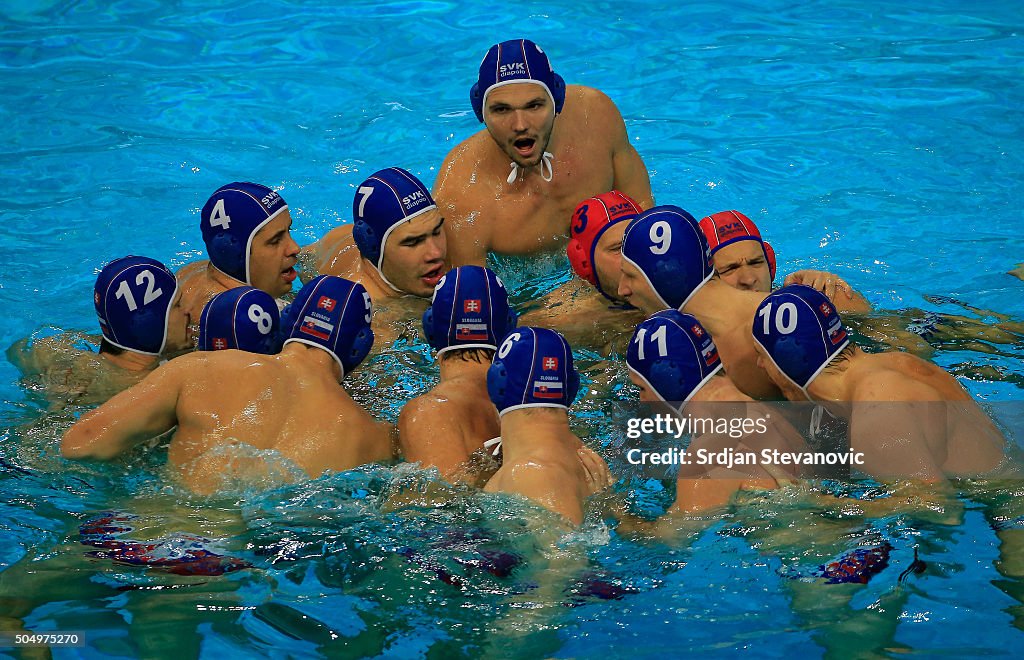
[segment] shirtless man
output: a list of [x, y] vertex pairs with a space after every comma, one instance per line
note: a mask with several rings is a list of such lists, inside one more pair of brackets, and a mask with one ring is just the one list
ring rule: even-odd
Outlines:
[[765, 293], [738, 290], [714, 278], [706, 237], [693, 216], [677, 206], [658, 206], [646, 211], [630, 222], [623, 238], [621, 268], [618, 294], [648, 315], [664, 309], [677, 309], [696, 316], [714, 338], [726, 372], [740, 390], [756, 399], [777, 399], [781, 393], [765, 372], [757, 366], [757, 357], [750, 331], [750, 322]]
[[[655, 314], [637, 327], [629, 346], [626, 357], [630, 379], [640, 390], [640, 401], [665, 403], [675, 413], [685, 412], [695, 418], [766, 419], [766, 431], [749, 433], [739, 438], [710, 433], [693, 438], [687, 450], [692, 455], [702, 448], [712, 453], [731, 448], [737, 452], [753, 451], [758, 454], [764, 449], [776, 449], [782, 452], [807, 452], [806, 442], [780, 414], [773, 414], [741, 392], [722, 371], [722, 364], [712, 337], [694, 316], [674, 310], [665, 310]], [[755, 465], [727, 469], [722, 466], [680, 466], [676, 487], [676, 500], [666, 513], [689, 515], [727, 504], [735, 492], [742, 489], [770, 489], [789, 482], [800, 474], [780, 467]]]
[[470, 94], [475, 115], [486, 128], [460, 143], [446, 157], [434, 186], [438, 207], [448, 221], [449, 263], [484, 265], [488, 252], [518, 255], [557, 250], [566, 244], [572, 211], [581, 199], [612, 189], [622, 190], [646, 207], [653, 204], [648, 173], [638, 153], [629, 142], [622, 117], [612, 101], [596, 89], [573, 85], [567, 88], [562, 78], [553, 72], [547, 57], [535, 43], [525, 39], [508, 41], [492, 46], [480, 64], [478, 79]]
[[[763, 239], [757, 226], [743, 213], [733, 210], [716, 213], [701, 219], [699, 224], [709, 244], [711, 257], [716, 276], [734, 288], [767, 293], [771, 291], [776, 271], [776, 257], [772, 246]], [[871, 305], [844, 280], [837, 275], [823, 271], [804, 269], [790, 274], [785, 279], [785, 284], [805, 284], [822, 291], [842, 312], [871, 312]]]
[[353, 201], [354, 222], [350, 230], [358, 251], [358, 259], [336, 258], [324, 250], [333, 243], [333, 239], [305, 248], [319, 259], [317, 269], [320, 274], [334, 274], [364, 285], [375, 304], [374, 330], [380, 345], [390, 345], [400, 332], [400, 324], [411, 317], [419, 317], [423, 310], [422, 302], [431, 297], [435, 287], [447, 269], [445, 262], [447, 243], [443, 229], [445, 221], [425, 186], [413, 175], [404, 169], [393, 167], [376, 172], [360, 184]]
[[939, 367], [913, 355], [897, 352], [866, 354], [852, 343], [833, 304], [819, 291], [802, 285], [789, 285], [770, 295], [759, 306], [751, 326], [759, 363], [789, 400], [818, 402], [834, 416], [849, 420], [850, 447], [866, 455], [862, 471], [878, 478], [893, 477], [937, 481], [950, 477], [977, 476], [995, 471], [1004, 461], [1005, 441], [1000, 432], [955, 379]]
[[280, 313], [276, 301], [268, 293], [250, 286], [242, 286], [218, 294], [204, 307], [200, 320], [198, 350], [205, 351], [236, 349], [254, 353], [272, 355], [280, 352], [282, 341], [280, 323]]
[[8, 350], [8, 358], [27, 375], [41, 375], [47, 395], [66, 403], [94, 405], [139, 382], [156, 367], [165, 347], [183, 342], [186, 332], [186, 321], [173, 273], [159, 261], [147, 257], [129, 256], [112, 261], [101, 270], [94, 287], [94, 303], [102, 335], [98, 354], [75, 347], [74, 334], [65, 334], [36, 341], [29, 347], [29, 340], [20, 340]]
[[208, 199], [201, 212], [201, 230], [210, 260], [191, 263], [178, 270], [177, 277], [182, 293], [182, 305], [191, 322], [188, 341], [168, 346], [168, 353], [179, 353], [196, 348], [198, 320], [205, 305], [215, 294], [243, 285], [254, 286], [277, 298], [289, 293], [297, 274], [294, 268], [300, 248], [290, 235], [292, 220], [285, 200], [275, 191], [256, 183], [236, 182], [221, 187]]
[[462, 266], [450, 270], [439, 283], [430, 307], [423, 316], [423, 329], [428, 341], [435, 350], [440, 370], [440, 383], [429, 392], [411, 400], [404, 406], [398, 420], [399, 440], [403, 456], [408, 462], [419, 462], [423, 468], [437, 467], [443, 479], [482, 486], [494, 472], [483, 454], [485, 442], [500, 435], [499, 414], [487, 395], [487, 373], [497, 346], [516, 325], [516, 314], [509, 306], [507, 293], [502, 283], [490, 270], [477, 266]]
[[570, 227], [571, 237], [566, 251], [573, 270], [578, 277], [530, 304], [531, 309], [523, 314], [523, 324], [559, 330], [572, 345], [592, 347], [610, 353], [614, 341], [621, 340], [643, 319], [643, 315], [617, 296], [620, 268], [622, 236], [626, 226], [641, 210], [637, 202], [623, 193], [614, 190], [585, 199], [577, 205]]
[[[484, 487], [485, 491], [519, 494], [563, 516], [577, 526], [584, 520], [584, 500], [608, 483], [607, 466], [601, 458], [590, 454], [599, 461], [598, 469], [587, 465], [582, 442], [569, 429], [567, 410], [578, 393], [579, 377], [574, 367], [570, 347], [562, 336], [552, 330], [523, 327], [510, 334], [501, 345], [487, 374], [488, 392], [500, 414], [503, 461], [502, 466]], [[605, 474], [605, 479], [595, 480], [592, 475], [599, 472]]]
[[178, 425], [168, 449], [168, 460], [188, 488], [200, 494], [209, 494], [236, 480], [264, 479], [273, 466], [256, 451], [274, 450], [313, 478], [329, 470], [342, 471], [370, 462], [392, 459], [391, 427], [376, 421], [343, 390], [339, 382], [365, 358], [373, 342], [370, 298], [362, 286], [328, 275], [314, 280], [303, 288], [285, 314], [286, 344], [279, 355], [265, 356], [234, 350], [195, 352], [172, 360], [135, 386], [79, 419], [64, 435], [60, 449], [65, 458], [109, 460]]

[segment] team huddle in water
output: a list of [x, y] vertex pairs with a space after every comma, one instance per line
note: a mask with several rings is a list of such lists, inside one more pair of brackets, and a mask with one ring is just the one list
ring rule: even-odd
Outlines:
[[[97, 277], [94, 300], [102, 334], [99, 355], [82, 356], [68, 369], [90, 372], [71, 388], [78, 401], [101, 403], [66, 431], [60, 447], [66, 458], [108, 460], [173, 429], [167, 460], [187, 489], [214, 494], [229, 480], [261, 477], [271, 470], [263, 453], [271, 449], [312, 477], [373, 462], [402, 460], [438, 470], [441, 479], [525, 497], [579, 525], [589, 498], [614, 480], [600, 447], [590, 447], [571, 431], [568, 411], [581, 389], [570, 345], [601, 349], [609, 335], [631, 335], [624, 359], [642, 400], [671, 408], [673, 414], [699, 416], [700, 407], [729, 402], [736, 418], [755, 419], [762, 400], [814, 401], [831, 418], [845, 421], [848, 446], [863, 456], [858, 472], [877, 479], [910, 478], [935, 485], [951, 478], [990, 475], [1007, 467], [1006, 441], [955, 378], [928, 361], [904, 352], [867, 353], [856, 346], [841, 317], [871, 310], [868, 302], [834, 273], [806, 270], [791, 273], [775, 291], [776, 253], [751, 219], [736, 210], [696, 218], [678, 205], [655, 205], [646, 166], [628, 140], [622, 117], [609, 98], [595, 89], [565, 85], [539, 47], [526, 39], [495, 44], [484, 57], [470, 95], [473, 111], [486, 128], [454, 147], [440, 168], [433, 193], [411, 173], [396, 166], [377, 171], [355, 187], [351, 224], [343, 224], [303, 249], [291, 238], [292, 218], [282, 194], [260, 184], [236, 181], [217, 189], [202, 208], [199, 224], [209, 260], [186, 265], [175, 274], [153, 258], [130, 256], [109, 262]], [[422, 315], [422, 334], [435, 352], [441, 380], [432, 390], [405, 403], [396, 426], [377, 419], [353, 398], [342, 383], [372, 353], [392, 344], [405, 320]], [[808, 474], [799, 467], [681, 465], [670, 515], [698, 512], [727, 504], [738, 490], [775, 488]], [[500, 278], [485, 266], [489, 254], [528, 256], [565, 250], [578, 278], [519, 317]], [[739, 438], [715, 433], [693, 436], [687, 451], [799, 455], [809, 451], [799, 420], [774, 415], [762, 431]], [[298, 266], [305, 285], [289, 301]], [[927, 404], [949, 403], [939, 421]], [[895, 412], [884, 403], [914, 403]]]

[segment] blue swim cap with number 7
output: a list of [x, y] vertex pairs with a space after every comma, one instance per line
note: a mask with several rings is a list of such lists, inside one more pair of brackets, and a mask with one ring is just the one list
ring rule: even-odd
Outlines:
[[681, 309], [689, 300], [715, 273], [711, 265], [707, 240], [696, 218], [678, 206], [664, 205], [654, 207], [638, 215], [626, 228], [622, 245], [622, 259], [636, 267], [666, 308]]
[[198, 349], [208, 351], [234, 349], [270, 355], [280, 352], [281, 345], [279, 309], [273, 297], [261, 290], [246, 285], [222, 292], [213, 297], [205, 306], [200, 317]]
[[94, 287], [94, 302], [102, 334], [106, 341], [119, 348], [149, 355], [159, 355], [163, 350], [166, 340], [168, 320], [177, 290], [176, 278], [165, 265], [151, 257], [127, 256], [110, 262], [100, 272]]

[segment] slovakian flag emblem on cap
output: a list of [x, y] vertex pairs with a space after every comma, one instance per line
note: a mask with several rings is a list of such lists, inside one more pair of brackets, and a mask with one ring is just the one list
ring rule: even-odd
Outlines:
[[224, 350], [228, 348], [228, 344], [227, 339], [223, 338], [214, 338], [212, 342], [213, 348], [215, 350]]
[[482, 308], [481, 299], [466, 299], [463, 304], [464, 309], [464, 313], [479, 313]]
[[559, 363], [557, 357], [544, 357], [542, 361], [542, 371], [557, 371]]
[[329, 312], [333, 311], [336, 305], [336, 300], [326, 296], [321, 296], [317, 303], [317, 308], [325, 310]]
[[716, 345], [713, 342], [701, 350], [706, 366], [712, 366], [719, 358]]
[[487, 324], [481, 323], [460, 323], [456, 325], [456, 339], [464, 341], [484, 341], [489, 340]]
[[831, 315], [832, 311], [830, 305], [826, 303], [822, 303], [819, 308], [823, 316], [828, 317]]
[[325, 341], [329, 340], [334, 329], [334, 325], [311, 316], [306, 316], [301, 325], [299, 331]]
[[838, 325], [838, 326], [829, 330], [829, 336], [830, 340], [833, 345], [837, 345], [847, 338], [847, 334], [845, 330], [842, 325]]
[[691, 327], [693, 334], [698, 337], [703, 337], [704, 333], [703, 328], [699, 325], [695, 325]]
[[539, 399], [561, 399], [563, 395], [563, 384], [559, 381], [554, 381], [550, 382], [544, 381], [534, 381], [533, 386], [533, 397]]

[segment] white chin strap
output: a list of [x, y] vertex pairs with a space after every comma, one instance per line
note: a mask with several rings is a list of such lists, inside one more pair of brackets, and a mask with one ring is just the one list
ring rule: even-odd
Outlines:
[[493, 456], [497, 456], [500, 453], [501, 449], [502, 440], [500, 436], [499, 437], [493, 438], [484, 442], [484, 448], [489, 450], [494, 447], [493, 451], [491, 452]]
[[[553, 154], [547, 151], [543, 152], [540, 164], [541, 170], [541, 176], [546, 182], [550, 182], [553, 177], [553, 168], [552, 166]], [[521, 167], [514, 161], [510, 163], [511, 171], [507, 179], [507, 183], [512, 184], [520, 177], [520, 173], [525, 173], [525, 168]]]

